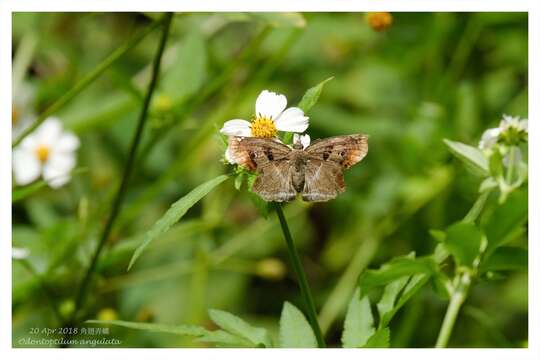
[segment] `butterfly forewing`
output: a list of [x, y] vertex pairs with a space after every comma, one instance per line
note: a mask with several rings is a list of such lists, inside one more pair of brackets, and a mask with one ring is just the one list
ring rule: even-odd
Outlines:
[[234, 162], [253, 171], [269, 163], [269, 162], [283, 159], [287, 157], [291, 150], [289, 147], [281, 143], [271, 139], [257, 138], [230, 136], [229, 139], [229, 155]]
[[315, 158], [320, 160], [333, 162], [338, 164], [345, 169], [347, 169], [359, 162], [366, 156], [368, 149], [367, 135], [359, 134], [351, 135], [337, 136], [315, 141], [309, 146], [305, 150], [306, 153]]

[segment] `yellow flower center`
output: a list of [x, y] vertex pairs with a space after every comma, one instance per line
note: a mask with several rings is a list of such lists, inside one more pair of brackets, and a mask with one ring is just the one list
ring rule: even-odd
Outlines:
[[35, 151], [36, 155], [39, 160], [39, 161], [43, 163], [47, 161], [50, 153], [50, 148], [44, 145], [39, 145], [36, 149]]
[[277, 130], [274, 121], [270, 117], [260, 116], [252, 120], [251, 127], [251, 132], [253, 137], [266, 138], [271, 138], [277, 136]]

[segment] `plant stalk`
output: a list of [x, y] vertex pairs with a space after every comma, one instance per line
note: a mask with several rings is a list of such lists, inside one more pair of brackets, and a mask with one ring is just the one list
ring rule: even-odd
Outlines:
[[452, 333], [454, 325], [460, 310], [466, 298], [470, 283], [470, 274], [465, 273], [459, 276], [455, 290], [452, 294], [437, 340], [435, 347], [438, 348], [443, 348], [447, 347], [448, 342]]
[[284, 237], [286, 241], [289, 255], [295, 272], [297, 276], [301, 291], [307, 310], [307, 316], [316, 337], [319, 348], [324, 348], [326, 346], [317, 318], [315, 306], [307, 280], [306, 276], [304, 271], [295, 245], [293, 240], [280, 203], [274, 203], [274, 207], [278, 216]]
[[70, 321], [72, 324], [77, 320], [77, 316], [84, 304], [86, 294], [97, 264], [98, 259], [102, 251], [104, 246], [107, 242], [116, 219], [120, 211], [126, 192], [129, 179], [133, 169], [136, 152], [141, 140], [142, 135], [147, 118], [148, 111], [152, 96], [157, 84], [158, 77], [162, 56], [169, 33], [173, 13], [168, 13], [164, 15], [163, 30], [159, 45], [153, 61], [152, 76], [144, 100], [137, 127], [131, 144], [129, 153], [124, 170], [121, 182], [116, 195], [108, 218], [105, 225], [97, 247], [93, 255], [89, 266], [82, 281], [77, 294], [75, 302], [75, 309]]

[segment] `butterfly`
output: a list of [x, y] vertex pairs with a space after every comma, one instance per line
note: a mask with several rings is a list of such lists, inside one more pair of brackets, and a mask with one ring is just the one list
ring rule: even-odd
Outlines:
[[299, 141], [293, 144], [292, 148], [274, 139], [233, 136], [229, 137], [229, 153], [232, 161], [258, 174], [251, 190], [267, 201], [281, 202], [293, 200], [301, 193], [303, 201], [322, 202], [334, 199], [339, 194], [345, 191], [344, 171], [362, 160], [368, 152], [368, 136], [363, 134], [354, 134], [316, 140], [304, 149]]

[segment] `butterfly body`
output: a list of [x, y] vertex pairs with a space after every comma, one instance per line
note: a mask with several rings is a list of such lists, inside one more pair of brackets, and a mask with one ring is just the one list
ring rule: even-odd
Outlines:
[[315, 141], [304, 150], [300, 144], [294, 144], [292, 148], [274, 139], [255, 138], [231, 136], [229, 140], [230, 157], [235, 162], [258, 174], [252, 190], [265, 200], [280, 202], [294, 200], [299, 193], [305, 201], [327, 201], [334, 198], [345, 190], [343, 171], [362, 160], [368, 152], [367, 135], [356, 134], [328, 138]]

